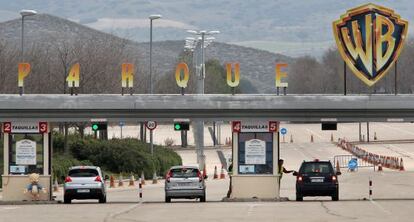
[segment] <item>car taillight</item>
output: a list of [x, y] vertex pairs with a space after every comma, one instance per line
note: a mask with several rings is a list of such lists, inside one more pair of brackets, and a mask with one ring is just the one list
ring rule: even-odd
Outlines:
[[96, 182], [102, 182], [102, 180], [100, 176], [97, 176], [95, 179]]
[[336, 176], [332, 176], [332, 180], [334, 183], [337, 179], [337, 177]]
[[170, 171], [169, 170], [166, 176], [166, 181], [169, 182], [170, 182], [170, 178], [172, 177], [172, 172]]
[[72, 180], [68, 175], [65, 179], [64, 183], [65, 181], [65, 183], [72, 182]]
[[203, 177], [200, 171], [197, 171], [197, 176], [199, 177], [199, 181], [200, 183], [203, 179]]
[[303, 181], [303, 177], [302, 176], [298, 176], [297, 179], [298, 182], [302, 182]]

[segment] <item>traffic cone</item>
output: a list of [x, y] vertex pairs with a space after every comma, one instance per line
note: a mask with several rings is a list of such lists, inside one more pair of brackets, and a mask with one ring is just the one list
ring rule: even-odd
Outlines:
[[291, 133], [290, 138], [290, 143], [293, 143], [293, 135]]
[[225, 179], [225, 176], [223, 164], [221, 168], [220, 179]]
[[377, 140], [377, 136], [375, 131], [374, 134], [374, 140]]
[[54, 187], [53, 185], [53, 190], [54, 192], [58, 192], [59, 190], [59, 188], [57, 178], [55, 178]]
[[118, 187], [122, 187], [123, 185], [123, 179], [122, 175], [120, 175], [118, 183]]
[[311, 136], [310, 142], [313, 143], [314, 142], [314, 138], [312, 133]]
[[331, 133], [331, 142], [335, 141], [334, 140], [333, 133]]
[[157, 178], [156, 172], [154, 171], [153, 175], [153, 179], [152, 184], [157, 184], [158, 183]]
[[378, 164], [378, 169], [379, 173], [381, 171], [383, 171], [382, 164], [380, 164], [382, 163]]
[[207, 174], [206, 168], [206, 164], [204, 164], [203, 174], [203, 178], [206, 178]]
[[129, 182], [129, 186], [135, 186], [135, 179], [133, 174], [131, 174]]
[[340, 169], [339, 162], [337, 159], [336, 166], [336, 172], [341, 172]]
[[400, 166], [399, 170], [401, 171], [405, 171], [405, 169], [403, 163], [403, 159], [401, 158], [400, 162]]
[[110, 179], [110, 188], [115, 188], [115, 183], [114, 178], [111, 174]]
[[213, 179], [218, 179], [217, 166], [215, 166], [214, 170], [214, 174]]
[[142, 171], [141, 176], [140, 180], [141, 178], [141, 184], [144, 185], [145, 185], [145, 178], [144, 171]]

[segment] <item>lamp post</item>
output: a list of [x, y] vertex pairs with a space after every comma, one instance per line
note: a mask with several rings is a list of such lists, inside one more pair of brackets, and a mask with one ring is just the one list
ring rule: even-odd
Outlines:
[[24, 53], [24, 18], [27, 16], [32, 16], [37, 14], [38, 13], [34, 10], [22, 10], [21, 9], [20, 14], [22, 18], [21, 35], [21, 58], [23, 61]]
[[[212, 37], [206, 39], [206, 35], [210, 35], [219, 34], [219, 31], [209, 31], [203, 30], [199, 31], [191, 30], [187, 30], [188, 33], [199, 36], [196, 40], [195, 45], [197, 46], [198, 41], [200, 42], [201, 54], [200, 74], [198, 80], [197, 88], [198, 94], [204, 94], [205, 90], [205, 49], [207, 46], [213, 39]], [[198, 147], [197, 154], [197, 161], [199, 164], [200, 169], [204, 169], [205, 164], [204, 145], [204, 122], [201, 120], [194, 120], [194, 134], [196, 146]]]
[[154, 93], [153, 92], [152, 75], [152, 28], [153, 20], [160, 19], [162, 16], [158, 14], [154, 14], [149, 16], [150, 22], [150, 94]]

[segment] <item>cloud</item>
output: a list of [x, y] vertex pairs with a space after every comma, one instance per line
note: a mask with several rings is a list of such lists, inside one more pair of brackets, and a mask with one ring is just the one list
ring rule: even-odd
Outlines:
[[[137, 19], [117, 18], [99, 18], [96, 22], [84, 24], [90, 27], [100, 30], [115, 29], [122, 29], [143, 28], [149, 28], [150, 24], [149, 19]], [[195, 29], [196, 27], [177, 21], [164, 19], [160, 19], [153, 22], [153, 27], [164, 28], [168, 28], [189, 29]]]

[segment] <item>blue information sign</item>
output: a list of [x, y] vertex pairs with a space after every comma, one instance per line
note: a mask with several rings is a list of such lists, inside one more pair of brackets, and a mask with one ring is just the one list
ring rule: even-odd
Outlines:
[[356, 158], [351, 159], [348, 163], [348, 168], [351, 170], [355, 170], [358, 166], [358, 162]]
[[285, 128], [281, 128], [280, 133], [281, 131], [282, 136], [283, 135], [287, 134], [287, 129]]

